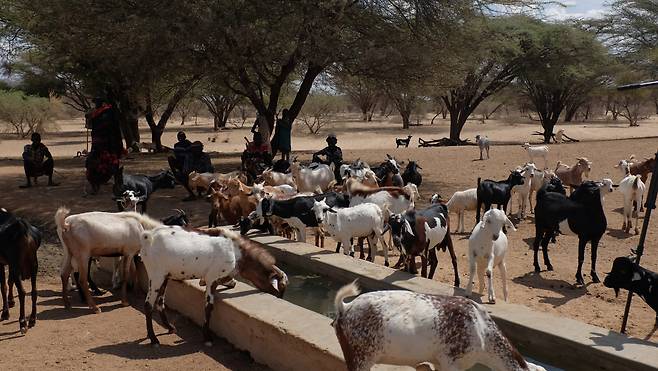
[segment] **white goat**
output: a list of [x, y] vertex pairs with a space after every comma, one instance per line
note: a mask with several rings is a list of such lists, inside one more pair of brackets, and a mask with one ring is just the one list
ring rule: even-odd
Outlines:
[[532, 184], [535, 180], [535, 174], [539, 172], [534, 163], [527, 163], [516, 170], [520, 171], [524, 178], [524, 184], [513, 186], [511, 190], [512, 195], [508, 209], [511, 211], [513, 195], [516, 194], [518, 199], [519, 205], [517, 214], [520, 219], [524, 218], [527, 206], [529, 206], [529, 199], [532, 188]]
[[345, 359], [348, 371], [369, 371], [376, 363], [416, 367], [425, 362], [431, 362], [437, 370], [466, 370], [479, 363], [495, 370], [515, 371], [528, 370], [545, 371], [543, 367], [526, 362], [497, 326], [488, 313], [486, 308], [465, 297], [432, 295], [399, 290], [376, 291], [360, 295], [349, 303], [344, 303], [345, 298], [361, 293], [355, 283], [340, 288], [335, 298], [336, 319], [332, 322]]
[[119, 201], [124, 210], [128, 210], [130, 211], [137, 212], [137, 205], [141, 200], [136, 194], [134, 190], [127, 190], [123, 192], [123, 193]]
[[[534, 176], [533, 180], [531, 183], [531, 187], [528, 198], [529, 202], [530, 212], [534, 214], [533, 199], [533, 194], [539, 191], [542, 186], [550, 182], [550, 180], [556, 177], [554, 171], [547, 169], [542, 170], [536, 170]], [[533, 163], [527, 163], [530, 164], [535, 164]]]
[[599, 186], [601, 202], [602, 206], [604, 204], [605, 196], [606, 194], [611, 193], [614, 191], [615, 186], [612, 180], [608, 178], [603, 178], [600, 182], [596, 182]]
[[455, 212], [458, 216], [458, 220], [457, 227], [454, 232], [464, 233], [464, 210], [476, 210], [477, 206], [477, 188], [472, 188], [464, 191], [459, 191], [455, 192], [446, 205], [448, 208], [449, 212]]
[[483, 137], [478, 134], [475, 138], [480, 151], [480, 160], [483, 160], [483, 152], [486, 151], [487, 157], [488, 160], [490, 158], [489, 154], [490, 144], [490, 140], [485, 136]]
[[[110, 213], [102, 212], [91, 212], [68, 216], [69, 210], [60, 206], [55, 215], [55, 220], [57, 227], [57, 232], [63, 247], [64, 258], [61, 267], [62, 293], [65, 307], [70, 307], [68, 296], [68, 278], [75, 267], [80, 273], [79, 283], [89, 306], [94, 312], [99, 313], [101, 309], [97, 307], [88, 290], [88, 262], [91, 257], [120, 255], [123, 259], [123, 277], [129, 277], [131, 265], [133, 258], [140, 250], [140, 239], [142, 231], [163, 225], [159, 222], [144, 215], [133, 212]], [[122, 286], [122, 305], [128, 305], [126, 287], [128, 279], [124, 279]]]
[[526, 142], [522, 146], [527, 152], [530, 158], [531, 162], [535, 163], [534, 158], [539, 157], [544, 158], [545, 168], [549, 168], [548, 167], [547, 157], [549, 152], [549, 148], [547, 145], [543, 145], [533, 146]]
[[318, 188], [323, 192], [329, 189], [332, 182], [335, 182], [335, 176], [333, 171], [330, 166], [323, 164], [318, 164], [318, 166], [314, 168], [303, 168], [299, 162], [294, 161], [290, 166], [291, 173], [296, 184], [299, 192], [315, 192]]
[[470, 271], [468, 284], [466, 290], [469, 297], [472, 292], [473, 281], [477, 265], [479, 286], [479, 292], [482, 293], [484, 288], [484, 276], [487, 276], [488, 299], [490, 303], [495, 303], [495, 295], [493, 285], [493, 268], [498, 267], [500, 271], [503, 290], [504, 300], [508, 301], [507, 274], [505, 261], [505, 257], [508, 247], [508, 242], [505, 233], [501, 230], [506, 226], [515, 232], [516, 230], [513, 224], [507, 217], [504, 211], [497, 209], [489, 209], [484, 215], [482, 220], [475, 226], [469, 239], [469, 261]]
[[292, 173], [283, 173], [274, 171], [270, 169], [266, 169], [261, 175], [265, 185], [272, 186], [277, 186], [286, 184], [296, 189], [297, 187]]
[[264, 196], [270, 196], [276, 199], [281, 198], [290, 197], [298, 193], [295, 188], [287, 184], [284, 184], [276, 186], [267, 186], [262, 183], [254, 183], [252, 190], [253, 194], [259, 202]]
[[626, 160], [621, 160], [619, 166], [625, 173], [625, 177], [620, 181], [618, 186], [624, 198], [624, 207], [623, 211], [624, 217], [622, 228], [628, 234], [632, 226], [632, 215], [635, 214], [636, 219], [635, 234], [639, 234], [639, 212], [633, 206], [634, 201], [637, 205], [636, 206], [638, 209], [642, 205], [643, 197], [646, 187], [641, 179], [641, 175], [632, 175], [630, 172], [630, 166]]
[[160, 312], [165, 327], [172, 333], [176, 330], [168, 321], [165, 314], [164, 297], [168, 279], [178, 280], [201, 279], [206, 282], [205, 319], [203, 332], [206, 345], [210, 345], [212, 338], [209, 328], [209, 322], [214, 303], [214, 293], [217, 286], [223, 284], [231, 287], [235, 287], [234, 277], [239, 275], [251, 281], [258, 289], [281, 298], [287, 284], [287, 276], [274, 265], [274, 258], [264, 250], [248, 240], [242, 239], [236, 233], [218, 228], [204, 230], [214, 236], [187, 231], [179, 226], [162, 226], [149, 231], [145, 231], [140, 235], [141, 247], [141, 258], [148, 274], [149, 287], [145, 305], [147, 332], [152, 344], [159, 344], [152, 327], [152, 313], [155, 308]]
[[[349, 255], [354, 256], [354, 251], [351, 239], [359, 237], [367, 237], [370, 250], [368, 260], [373, 261], [376, 254], [377, 241], [380, 239], [384, 242], [382, 236], [385, 220], [382, 209], [374, 203], [366, 203], [350, 207], [335, 210], [327, 205], [324, 199], [319, 202], [314, 201], [313, 211], [320, 226], [325, 231], [337, 242], [342, 244], [344, 254], [348, 254], [348, 245], [349, 247]], [[384, 247], [385, 266], [388, 266], [388, 248]]]

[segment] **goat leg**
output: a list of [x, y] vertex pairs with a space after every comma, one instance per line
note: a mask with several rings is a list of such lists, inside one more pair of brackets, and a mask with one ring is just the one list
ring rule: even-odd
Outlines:
[[601, 282], [596, 272], [596, 264], [597, 256], [598, 244], [599, 240], [592, 240], [591, 245], [591, 271], [590, 273], [592, 278], [592, 282], [595, 283], [599, 283]]
[[11, 276], [9, 275], [7, 280], [8, 282], [8, 306], [9, 308], [13, 308], [15, 305], [14, 297], [13, 292], [13, 285], [14, 287], [13, 281]]
[[169, 334], [172, 334], [176, 332], [176, 329], [169, 321], [166, 314], [165, 299], [165, 295], [166, 287], [168, 282], [168, 278], [165, 278], [164, 282], [158, 291], [158, 297], [156, 301], [157, 308], [160, 314], [161, 319], [163, 323]]
[[205, 346], [212, 346], [213, 337], [209, 327], [210, 318], [213, 310], [214, 304], [214, 293], [218, 283], [214, 282], [206, 287], [206, 294], [205, 317], [205, 321], [202, 329], [204, 340]]
[[533, 242], [533, 264], [535, 273], [539, 273], [541, 269], [540, 268], [538, 261], [538, 254], [540, 242], [543, 236], [543, 232], [537, 231], [535, 235], [535, 238]]
[[578, 266], [576, 276], [576, 284], [580, 286], [584, 286], [584, 280], [582, 274], [582, 266], [584, 261], [584, 257], [585, 247], [587, 241], [583, 238], [579, 238], [578, 255]]
[[145, 303], [145, 310], [146, 324], [148, 337], [150, 340], [152, 345], [158, 346], [160, 344], [159, 341], [156, 336], [153, 329], [153, 323], [152, 319], [153, 307], [147, 300]]
[[25, 291], [20, 278], [20, 273], [17, 267], [10, 265], [9, 272], [9, 276], [16, 286], [19, 302], [20, 309], [19, 312], [19, 320], [20, 332], [23, 334], [27, 333], [27, 323], [25, 317]]
[[9, 311], [7, 295], [7, 288], [4, 265], [0, 264], [0, 290], [3, 302], [2, 312], [0, 316], [0, 321], [7, 320], [9, 319]]
[[[458, 270], [456, 253], [455, 252], [451, 236], [447, 235], [443, 242], [446, 244], [450, 255], [454, 273], [454, 286], [459, 288], [460, 284], [460, 280]], [[438, 258], [437, 260], [437, 265], [438, 263]]]
[[402, 265], [403, 264], [405, 259], [405, 255], [404, 254], [400, 254], [399, 259], [393, 267], [395, 269], [399, 269]]
[[428, 253], [428, 259], [430, 268], [428, 276], [429, 279], [432, 279], [436, 269], [438, 265], [438, 260], [436, 252], [437, 248], [431, 248], [431, 249]]
[[548, 251], [549, 237], [548, 235], [544, 235], [542, 239], [542, 249], [544, 264], [546, 265], [547, 271], [553, 271], [553, 268], [549, 258]]
[[36, 266], [30, 278], [31, 282], [31, 292], [32, 310], [28, 322], [28, 328], [34, 327], [36, 323], [37, 303], [37, 271]]

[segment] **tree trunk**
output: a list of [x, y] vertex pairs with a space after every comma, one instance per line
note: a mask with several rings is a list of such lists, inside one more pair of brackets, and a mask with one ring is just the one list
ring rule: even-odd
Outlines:
[[361, 108], [362, 112], [362, 121], [366, 122], [370, 120], [368, 120], [369, 115], [369, 111], [368, 111], [367, 107], [363, 107]]
[[450, 112], [450, 139], [455, 140], [461, 140], [460, 137], [461, 132], [466, 122], [466, 118], [456, 113]]
[[400, 114], [402, 118], [403, 128], [404, 129], [409, 129], [410, 127], [410, 118], [411, 112], [409, 111], [401, 111]]
[[152, 144], [155, 145], [156, 151], [160, 152], [162, 149], [162, 141], [161, 141], [164, 130], [157, 127], [151, 129]]
[[565, 111], [565, 115], [564, 122], [572, 122], [572, 121], [578, 110], [580, 105], [576, 104], [572, 104], [574, 105], [569, 105]]
[[213, 116], [213, 129], [214, 131], [218, 131], [222, 126], [220, 117], [216, 114], [214, 115]]

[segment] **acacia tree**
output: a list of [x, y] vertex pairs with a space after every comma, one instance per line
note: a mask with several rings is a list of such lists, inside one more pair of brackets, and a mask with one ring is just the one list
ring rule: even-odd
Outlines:
[[234, 109], [241, 101], [242, 97], [231, 91], [220, 83], [208, 81], [199, 90], [199, 100], [206, 106], [208, 110], [213, 116], [213, 130], [217, 131], [221, 128], [225, 128], [231, 114]]
[[365, 77], [351, 76], [347, 74], [343, 74], [334, 79], [335, 83], [340, 91], [346, 94], [350, 101], [360, 109], [362, 116], [362, 121], [372, 121], [372, 117], [378, 103], [381, 99], [381, 88], [373, 81]]
[[526, 36], [522, 42], [524, 63], [519, 72], [519, 82], [525, 94], [537, 113], [544, 131], [544, 142], [548, 144], [552, 137], [554, 126], [567, 105], [588, 95], [592, 90], [606, 81], [606, 69], [609, 59], [606, 50], [593, 34], [581, 30], [565, 24], [550, 24], [537, 21], [533, 26], [528, 28]]

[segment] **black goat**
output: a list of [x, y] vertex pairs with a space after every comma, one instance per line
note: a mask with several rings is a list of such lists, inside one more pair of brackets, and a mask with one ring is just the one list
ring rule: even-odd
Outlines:
[[[37, 290], [36, 283], [38, 267], [37, 251], [42, 241], [42, 233], [35, 227], [25, 220], [15, 216], [2, 207], [0, 211], [0, 283], [3, 306], [0, 320], [5, 320], [9, 318], [9, 310], [10, 302], [13, 302], [12, 283], [16, 286], [20, 305], [19, 326], [21, 333], [26, 333], [28, 329], [34, 326], [36, 322], [36, 316]], [[25, 290], [22, 284], [22, 280], [30, 278], [31, 286], [32, 311], [27, 323], [25, 317]], [[5, 282], [5, 272], [4, 265], [9, 265], [9, 299], [7, 295], [7, 286]]]
[[172, 215], [171, 215], [162, 219], [161, 220], [162, 223], [169, 226], [174, 226], [172, 225], [181, 226], [186, 226], [190, 224], [190, 223], [189, 219], [184, 211], [180, 209], [175, 209], [173, 210], [177, 213]]
[[375, 167], [371, 167], [371, 169], [375, 174], [377, 179], [378, 185], [381, 187], [387, 186], [404, 187], [404, 182], [400, 174], [399, 165], [397, 161], [391, 156], [387, 153], [387, 160]]
[[115, 197], [119, 211], [125, 210], [121, 201], [125, 191], [129, 190], [134, 191], [139, 198], [139, 203], [141, 206], [141, 212], [145, 213], [147, 209], [147, 202], [153, 192], [161, 188], [174, 188], [176, 183], [176, 179], [171, 171], [165, 170], [154, 176], [123, 174], [123, 166], [117, 172], [114, 177], [113, 193]]
[[615, 289], [614, 290], [617, 297], [621, 288], [628, 290], [640, 296], [656, 313], [656, 318], [654, 327], [658, 327], [658, 274], [648, 270], [640, 266], [628, 257], [618, 257], [614, 260], [611, 272], [605, 278], [603, 283], [606, 287]]
[[477, 198], [476, 225], [480, 220], [480, 214], [482, 205], [484, 205], [485, 210], [489, 210], [492, 204], [496, 204], [500, 208], [501, 204], [506, 214], [508, 204], [511, 196], [511, 189], [516, 185], [520, 185], [524, 183], [524, 177], [519, 171], [510, 171], [510, 174], [506, 180], [502, 181], [485, 180], [481, 182], [481, 178], [478, 178], [477, 185]]
[[599, 185], [591, 181], [585, 181], [569, 196], [556, 192], [548, 192], [545, 185], [537, 192], [537, 202], [535, 208], [535, 239], [533, 244], [534, 254], [534, 266], [535, 272], [540, 272], [540, 267], [538, 261], [538, 251], [540, 243], [543, 249], [544, 263], [549, 271], [553, 270], [548, 254], [548, 242], [557, 232], [559, 227], [561, 233], [572, 232], [579, 236], [578, 253], [578, 267], [576, 275], [577, 284], [583, 285], [584, 281], [581, 273], [585, 250], [587, 242], [591, 242], [591, 271], [592, 281], [596, 283], [600, 282], [596, 272], [596, 263], [598, 244], [606, 229], [607, 223], [604, 211], [601, 203]]
[[418, 187], [420, 187], [422, 180], [422, 176], [417, 169], [422, 169], [422, 167], [418, 165], [415, 161], [409, 161], [402, 175], [402, 178], [405, 186], [409, 183], [413, 183]]
[[405, 148], [408, 148], [412, 135], [408, 135], [408, 136], [406, 139], [402, 138], [396, 138], [396, 148], [398, 148], [401, 146], [405, 146]]

